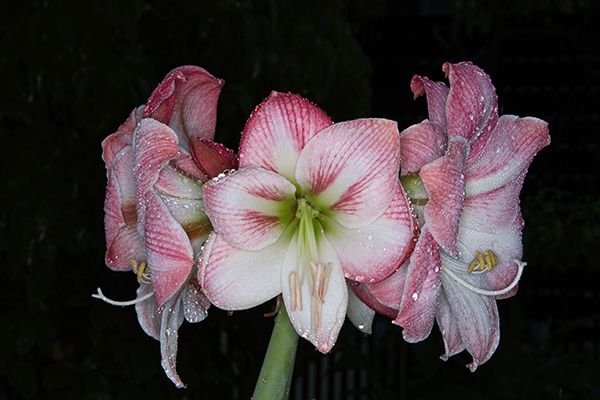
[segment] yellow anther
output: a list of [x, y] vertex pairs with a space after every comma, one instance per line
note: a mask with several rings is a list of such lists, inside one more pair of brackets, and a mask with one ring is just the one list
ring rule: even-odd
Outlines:
[[468, 266], [467, 271], [469, 273], [478, 270], [482, 272], [487, 270], [488, 272], [493, 270], [494, 267], [498, 265], [499, 261], [498, 257], [492, 250], [488, 250], [483, 253], [483, 255], [480, 251], [476, 251], [475, 257]]
[[133, 272], [137, 275], [137, 279], [138, 283], [143, 283], [147, 284], [151, 283], [150, 278], [148, 265], [147, 265], [145, 261], [138, 265], [137, 261], [133, 259], [130, 259], [131, 265], [132, 263]]

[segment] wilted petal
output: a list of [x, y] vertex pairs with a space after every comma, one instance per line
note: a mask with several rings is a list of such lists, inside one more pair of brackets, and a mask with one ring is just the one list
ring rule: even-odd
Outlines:
[[114, 270], [131, 270], [130, 259], [140, 261], [145, 260], [145, 255], [143, 239], [139, 234], [136, 227], [137, 219], [133, 170], [133, 151], [131, 146], [126, 146], [112, 159], [112, 167], [109, 172], [104, 208], [105, 215], [104, 219], [107, 248], [105, 259], [107, 266]]
[[[452, 312], [456, 318], [460, 334], [466, 349], [473, 357], [473, 362], [468, 366], [472, 372], [480, 365], [485, 362], [491, 357], [498, 345], [500, 333], [498, 312], [495, 298], [491, 296], [480, 295], [464, 287], [447, 274], [442, 273], [442, 284]], [[470, 274], [453, 268], [454, 273], [467, 282], [482, 289], [490, 289], [489, 284], [485, 276], [480, 274]], [[442, 262], [446, 268], [452, 268], [446, 262], [442, 256]]]
[[411, 81], [411, 89], [413, 92], [415, 99], [422, 94], [426, 94], [428, 106], [429, 118], [430, 121], [437, 123], [445, 130], [446, 126], [446, 102], [449, 90], [445, 84], [441, 82], [435, 82], [428, 79], [428, 78], [415, 75]]
[[296, 173], [296, 180], [309, 202], [324, 213], [330, 216], [348, 228], [359, 228], [371, 223], [386, 211], [395, 193], [399, 166], [399, 134], [396, 122], [382, 119], [360, 119], [336, 124], [323, 130], [307, 144], [299, 158]]
[[454, 137], [449, 140], [447, 152], [444, 156], [423, 167], [420, 173], [421, 178], [429, 195], [429, 200], [425, 208], [425, 219], [433, 236], [442, 248], [451, 255], [457, 256], [457, 243], [459, 219], [462, 211], [465, 194], [464, 179], [464, 166], [468, 153], [468, 144], [463, 137]]
[[182, 285], [186, 282], [194, 264], [194, 256], [192, 247], [186, 233], [173, 217], [164, 203], [157, 194], [152, 191], [145, 196], [146, 204], [145, 235], [148, 264], [156, 301], [159, 309], [181, 289]]
[[[313, 254], [312, 259], [307, 259], [305, 251], [301, 242], [305, 239], [299, 237], [299, 230], [295, 230], [291, 239], [289, 249], [284, 260], [281, 272], [281, 284], [283, 299], [291, 321], [298, 334], [312, 343], [320, 352], [325, 353], [329, 352], [335, 344], [346, 314], [348, 298], [348, 292], [343, 272], [335, 250], [319, 229], [315, 229], [316, 242], [318, 247], [318, 254]], [[321, 304], [319, 296], [315, 291], [316, 282], [310, 265], [310, 261], [320, 264], [325, 268], [331, 263], [330, 271]], [[300, 286], [301, 298], [299, 302], [292, 298], [293, 283], [291, 274], [296, 274]]]
[[149, 117], [168, 125], [176, 132], [180, 139], [181, 146], [187, 150], [188, 142], [192, 136], [213, 140], [216, 124], [217, 101], [224, 82], [214, 77], [204, 69], [194, 66], [181, 66], [168, 73], [164, 80], [156, 88], [149, 99], [144, 114], [145, 118]]
[[[348, 297], [347, 316], [354, 326], [362, 332], [368, 334], [372, 334], [372, 324], [375, 313], [376, 312], [360, 300], [349, 286], [348, 293]], [[348, 285], [355, 285], [352, 283], [348, 283]]]
[[498, 119], [496, 92], [489, 76], [478, 67], [469, 62], [463, 62], [458, 64], [445, 63], [442, 68], [449, 78], [450, 84], [450, 90], [448, 94], [446, 106], [447, 130], [448, 137], [457, 136], [463, 136], [471, 143], [480, 136], [485, 139], [495, 126]]
[[245, 250], [259, 250], [275, 242], [279, 238], [289, 222], [294, 216], [296, 212], [295, 186], [282, 176], [276, 173], [258, 167], [247, 167], [218, 180], [207, 183], [204, 187], [204, 195], [206, 211], [216, 231], [232, 245]]
[[313, 104], [297, 95], [274, 92], [252, 113], [245, 126], [240, 144], [240, 167], [257, 166], [276, 172], [294, 183], [296, 164], [299, 156], [306, 143], [318, 132], [332, 124], [331, 120], [323, 111]]
[[400, 152], [401, 174], [403, 176], [418, 171], [425, 165], [444, 155], [446, 148], [446, 144], [447, 140], [445, 132], [441, 124], [426, 120], [419, 124], [413, 125], [401, 132], [400, 137]]
[[395, 196], [386, 212], [372, 223], [361, 228], [351, 229], [345, 227], [326, 215], [321, 215], [317, 217], [323, 226], [327, 239], [336, 250], [346, 277], [357, 282], [373, 283], [388, 277], [406, 260], [412, 251], [418, 232], [416, 219], [402, 186], [397, 184]]
[[426, 339], [430, 333], [434, 323], [440, 289], [441, 262], [437, 243], [427, 228], [426, 224], [417, 243], [409, 263], [398, 316], [393, 323], [403, 327], [403, 338], [408, 342], [414, 343]]
[[201, 266], [199, 270], [198, 277], [204, 292], [213, 305], [223, 309], [234, 310], [248, 309], [265, 302], [281, 293], [281, 268], [289, 243], [289, 235], [280, 237], [279, 241], [259, 251], [251, 251], [241, 250], [232, 246], [218, 234], [212, 233], [205, 244]]

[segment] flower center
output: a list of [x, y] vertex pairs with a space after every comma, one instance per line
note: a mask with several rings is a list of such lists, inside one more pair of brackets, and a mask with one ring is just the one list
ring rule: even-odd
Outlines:
[[[498, 290], [490, 290], [482, 289], [460, 278], [451, 268], [458, 270], [464, 270], [466, 264], [460, 261], [454, 259], [443, 252], [440, 251], [442, 262], [442, 271], [452, 278], [458, 283], [464, 287], [478, 294], [488, 296], [497, 296], [507, 293], [515, 287], [520, 280], [523, 270], [527, 263], [517, 260], [512, 260], [518, 265], [518, 271], [516, 277], [509, 285], [502, 289]], [[499, 259], [493, 251], [489, 250], [483, 253], [476, 251], [475, 259], [471, 262], [467, 268], [467, 272], [471, 273], [479, 269], [476, 273], [488, 272], [498, 265]]]
[[311, 310], [311, 318], [314, 329], [317, 330], [321, 327], [323, 318], [322, 307], [327, 290], [332, 268], [332, 263], [325, 264], [314, 261], [319, 259], [317, 236], [320, 225], [315, 223], [315, 218], [320, 212], [312, 208], [305, 198], [299, 198], [296, 216], [299, 220], [298, 231], [298, 253], [300, 256], [298, 262], [299, 270], [290, 272], [289, 279], [291, 298], [290, 308], [292, 312], [298, 310], [303, 311], [302, 298], [302, 282], [305, 278], [310, 280]]

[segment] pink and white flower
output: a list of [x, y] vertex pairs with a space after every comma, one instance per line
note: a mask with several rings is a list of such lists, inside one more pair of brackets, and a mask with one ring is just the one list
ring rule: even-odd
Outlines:
[[[160, 341], [163, 366], [169, 378], [179, 387], [184, 386], [175, 370], [177, 346], [177, 330], [185, 318], [190, 322], [198, 322], [204, 319], [210, 304], [202, 293], [195, 275], [195, 258], [212, 228], [204, 210], [202, 185], [212, 176], [214, 169], [236, 167], [237, 160], [233, 154], [212, 141], [215, 131], [217, 101], [223, 82], [199, 67], [185, 66], [172, 70], [153, 92], [146, 105], [135, 109], [117, 132], [107, 137], [102, 144], [108, 179], [105, 203], [105, 226], [107, 245], [105, 260], [110, 269], [121, 271], [134, 269], [140, 283], [137, 300], [129, 303], [135, 304], [140, 324], [147, 334]], [[108, 301], [99, 290], [98, 297]]]
[[312, 342], [322, 352], [328, 352], [333, 347], [345, 318], [348, 302], [347, 279], [357, 282], [377, 282], [391, 275], [411, 252], [415, 223], [408, 200], [398, 181], [399, 151], [399, 133], [395, 122], [381, 119], [363, 119], [334, 124], [324, 112], [306, 100], [294, 95], [273, 92], [251, 115], [243, 132], [239, 152], [241, 169], [205, 184], [204, 191], [206, 212], [215, 229], [205, 245], [198, 277], [205, 294], [215, 306], [229, 310], [248, 309], [282, 294], [285, 307], [298, 334]]
[[403, 337], [410, 342], [417, 342], [429, 336], [435, 318], [443, 335], [445, 346], [444, 360], [466, 349], [474, 358], [469, 368], [473, 371], [492, 356], [498, 344], [500, 331], [496, 300], [514, 296], [523, 268], [521, 235], [523, 224], [519, 203], [519, 194], [529, 165], [536, 153], [550, 143], [547, 122], [532, 117], [522, 118], [510, 115], [498, 116], [497, 97], [489, 76], [468, 61], [460, 64], [444, 64], [443, 69], [450, 81], [450, 87], [419, 76], [412, 78], [411, 89], [416, 97], [426, 93], [430, 118], [401, 132], [401, 148], [402, 182], [419, 217], [421, 234], [409, 261], [392, 276], [384, 281], [355, 289], [361, 299], [383, 314], [395, 318], [393, 322], [403, 327]]

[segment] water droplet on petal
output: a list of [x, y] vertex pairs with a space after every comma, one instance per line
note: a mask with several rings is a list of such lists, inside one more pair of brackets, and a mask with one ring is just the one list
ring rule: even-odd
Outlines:
[[412, 297], [414, 301], [417, 301], [419, 296], [418, 297], [418, 293], [414, 292], [416, 293], [413, 293]]
[[371, 235], [369, 235], [368, 238], [368, 240], [373, 240], [373, 236]]
[[227, 312], [228, 316], [232, 316], [233, 315], [233, 311], [231, 310], [230, 310]]

